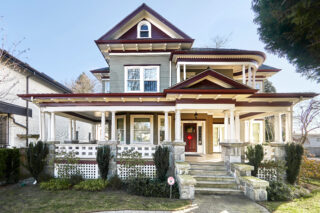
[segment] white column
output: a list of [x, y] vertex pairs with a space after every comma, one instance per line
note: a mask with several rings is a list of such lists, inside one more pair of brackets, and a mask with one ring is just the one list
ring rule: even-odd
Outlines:
[[77, 130], [76, 124], [76, 120], [72, 120], [73, 127], [72, 128], [72, 133], [73, 131], [72, 136], [72, 140], [76, 140], [77, 139], [76, 136], [76, 128]]
[[281, 115], [283, 114], [279, 113], [278, 115], [279, 119], [278, 117], [279, 123], [279, 142], [283, 142], [282, 131], [282, 122]]
[[182, 141], [181, 136], [181, 117], [180, 110], [176, 110], [175, 115], [175, 141], [180, 142]]
[[103, 112], [105, 111], [101, 112], [101, 128], [100, 141], [105, 141], [105, 112]]
[[240, 142], [240, 119], [239, 112], [236, 112], [235, 115], [235, 122], [236, 136], [236, 141], [239, 142]]
[[230, 138], [233, 143], [235, 139], [235, 137], [234, 118], [234, 111], [232, 108], [230, 111]]
[[242, 83], [245, 84], [246, 84], [246, 76], [245, 69], [245, 65], [242, 65]]
[[44, 113], [40, 111], [40, 140], [43, 141], [45, 140], [45, 115]]
[[250, 64], [248, 67], [248, 85], [251, 86], [252, 86], [252, 72]]
[[186, 64], [183, 64], [183, 75], [185, 81], [186, 79]]
[[96, 138], [96, 125], [94, 124], [93, 123], [91, 128], [92, 128], [91, 136], [92, 140], [96, 140], [97, 136]]
[[46, 120], [48, 121], [47, 134], [47, 141], [50, 141], [51, 139], [51, 121], [50, 114], [46, 113], [45, 116], [45, 117], [49, 118]]
[[73, 135], [72, 126], [72, 121], [73, 123], [72, 119], [69, 119], [68, 132], [68, 140], [71, 141], [72, 141], [72, 133]]
[[164, 112], [165, 116], [164, 118], [165, 132], [165, 136], [164, 141], [169, 141], [169, 122], [168, 115], [168, 111], [166, 111]]
[[279, 132], [280, 134], [279, 127], [280, 129], [279, 122], [279, 117], [276, 113], [274, 116], [274, 140], [275, 142], [279, 142], [280, 141], [280, 137]]
[[249, 142], [252, 143], [254, 142], [253, 133], [253, 120], [249, 120]]
[[115, 111], [111, 111], [111, 141], [116, 141], [116, 124]]
[[177, 83], [181, 82], [180, 81], [180, 65], [181, 64], [177, 63], [177, 68], [176, 72], [177, 76]]
[[253, 73], [253, 87], [255, 90], [256, 86], [256, 70], [254, 70]]
[[228, 129], [229, 124], [228, 119], [228, 113], [226, 110], [224, 113], [224, 135], [225, 141], [228, 141], [229, 138]]
[[53, 112], [51, 112], [50, 123], [50, 141], [55, 141], [55, 113]]

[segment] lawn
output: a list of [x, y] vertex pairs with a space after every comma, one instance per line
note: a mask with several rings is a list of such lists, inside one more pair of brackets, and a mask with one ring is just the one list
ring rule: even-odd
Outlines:
[[91, 192], [70, 190], [53, 192], [42, 190], [37, 186], [29, 186], [21, 187], [17, 185], [10, 185], [12, 186], [0, 187], [0, 212], [8, 212], [6, 213], [15, 212], [44, 212], [48, 213], [53, 212], [88, 212], [108, 210], [173, 210], [180, 209], [191, 204], [191, 201], [174, 199], [160, 198], [149, 198], [131, 195], [121, 191], [111, 191]]
[[304, 198], [294, 199], [293, 201], [283, 202], [260, 202], [260, 204], [267, 208], [270, 212], [279, 213], [302, 213], [300, 212], [307, 213], [319, 213], [320, 211], [320, 181], [318, 180], [311, 180], [307, 183], [313, 185], [314, 188], [318, 188], [313, 191], [308, 197]]

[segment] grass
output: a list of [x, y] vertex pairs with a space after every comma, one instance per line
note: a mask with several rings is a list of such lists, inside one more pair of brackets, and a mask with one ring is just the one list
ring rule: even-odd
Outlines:
[[302, 213], [300, 212], [307, 213], [319, 213], [320, 211], [320, 180], [308, 180], [301, 184], [309, 184], [313, 185], [314, 190], [311, 194], [304, 198], [295, 199], [292, 201], [282, 201], [264, 202], [260, 202], [260, 204], [264, 206], [266, 208], [271, 212], [278, 213]]
[[130, 195], [121, 191], [111, 191], [91, 192], [70, 190], [62, 191], [56, 191], [54, 192], [42, 190], [37, 186], [29, 186], [21, 187], [17, 185], [13, 185], [0, 188], [0, 212], [19, 212], [23, 213], [30, 212], [44, 212], [48, 213], [53, 212], [88, 212], [108, 210], [167, 210], [173, 210], [180, 209], [191, 204], [191, 201], [165, 198], [152, 198]]

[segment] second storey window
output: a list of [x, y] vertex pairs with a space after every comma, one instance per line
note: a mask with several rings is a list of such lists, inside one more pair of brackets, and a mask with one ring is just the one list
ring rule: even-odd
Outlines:
[[140, 67], [125, 67], [125, 92], [159, 92], [159, 66], [142, 66]]

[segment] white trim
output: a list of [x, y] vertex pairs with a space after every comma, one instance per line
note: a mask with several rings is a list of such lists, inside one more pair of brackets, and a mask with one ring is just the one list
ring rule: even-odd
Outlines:
[[124, 56], [133, 55], [138, 56], [153, 55], [169, 55], [172, 53], [170, 52], [139, 52], [141, 53], [137, 52], [139, 53], [109, 53], [110, 57], [111, 55], [118, 56]]
[[216, 109], [223, 110], [230, 109], [234, 109], [235, 105], [233, 104], [176, 104], [176, 109], [182, 109], [180, 110], [187, 109], [193, 109], [191, 110], [200, 109], [214, 110]]
[[[151, 38], [152, 36], [151, 31], [152, 33], [152, 30], [151, 25], [149, 21], [143, 20], [144, 21], [140, 21], [137, 26], [137, 38], [142, 38], [140, 39], [147, 38]], [[141, 28], [142, 25], [147, 25], [148, 29], [148, 37], [142, 37], [140, 36]]]
[[[220, 142], [223, 142], [225, 141], [225, 136], [224, 131], [225, 125], [223, 124], [212, 124], [212, 138], [213, 148], [213, 152], [221, 152], [221, 147]], [[218, 128], [218, 138], [219, 140], [219, 135], [220, 137], [220, 141], [218, 140], [218, 144], [216, 147], [213, 140], [214, 140], [214, 129], [215, 127]]]
[[[159, 115], [158, 118], [158, 144], [161, 144], [160, 137], [160, 126], [161, 124], [160, 119], [165, 119], [165, 116], [163, 115]], [[169, 141], [171, 141], [171, 117], [172, 116], [168, 115], [169, 127]]]
[[144, 112], [148, 111], [152, 112], [167, 111], [175, 111], [175, 106], [67, 106], [63, 107], [45, 107], [42, 109], [46, 112], [80, 112], [95, 111], [99, 112], [106, 111], [125, 111], [140, 112]]
[[[117, 115], [116, 118], [116, 140], [120, 142], [120, 144], [126, 144], [126, 115]], [[118, 119], [121, 119], [122, 118], [124, 122], [123, 121], [124, 127], [124, 141], [121, 141], [118, 137], [118, 133], [117, 135], [118, 130], [117, 126], [118, 122]]]
[[196, 62], [198, 61], [192, 62], [185, 62], [181, 61], [176, 63], [178, 64], [176, 65], [185, 65], [183, 64], [188, 65], [244, 65], [255, 66], [253, 67], [258, 68], [258, 64], [253, 62], [246, 62], [248, 63], [240, 62], [209, 62], [211, 61], [205, 62], [206, 61], [202, 62]]
[[[130, 115], [130, 144], [153, 144], [153, 131], [154, 133], [153, 126], [154, 128], [153, 119], [153, 115]], [[150, 120], [150, 141], [148, 142], [140, 142], [134, 141], [134, 118], [149, 118]]]
[[[124, 80], [125, 78], [124, 85], [124, 91], [130, 93], [138, 93], [145, 92], [144, 89], [144, 74], [145, 74], [144, 70], [147, 68], [155, 68], [157, 73], [157, 80], [156, 78], [157, 84], [157, 91], [150, 91], [151, 92], [159, 92], [160, 88], [160, 66], [125, 66], [124, 69], [125, 69], [124, 74]], [[129, 69], [139, 69], [140, 75], [140, 90], [136, 91], [129, 91], [127, 90], [128, 72]], [[148, 93], [149, 91], [148, 92], [145, 93]]]

